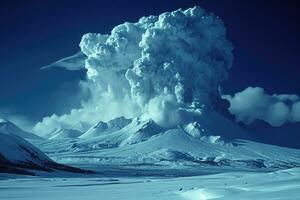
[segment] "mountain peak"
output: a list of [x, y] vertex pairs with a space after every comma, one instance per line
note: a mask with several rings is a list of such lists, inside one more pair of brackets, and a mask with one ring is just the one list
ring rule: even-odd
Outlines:
[[80, 130], [72, 129], [64, 129], [61, 128], [54, 130], [51, 134], [49, 139], [59, 139], [74, 138], [78, 138], [81, 134], [82, 136], [82, 132], [78, 131]]
[[132, 122], [132, 119], [128, 119], [124, 117], [119, 117], [106, 122], [100, 121], [84, 133], [80, 138], [89, 138], [98, 136], [104, 134], [109, 133], [120, 130], [128, 125]]
[[0, 132], [5, 134], [10, 135], [18, 136], [25, 139], [41, 139], [40, 137], [32, 133], [28, 132], [27, 132], [23, 130], [13, 123], [6, 119], [4, 119], [0, 118]]
[[0, 118], [0, 123], [8, 123], [9, 121], [8, 120], [4, 118]]

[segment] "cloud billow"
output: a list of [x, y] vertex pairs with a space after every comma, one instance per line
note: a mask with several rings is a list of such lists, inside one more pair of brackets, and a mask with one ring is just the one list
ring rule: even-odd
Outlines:
[[35, 126], [36, 132], [46, 129], [45, 125], [75, 127], [83, 123], [94, 123], [99, 120], [106, 121], [119, 116], [132, 117], [143, 115], [150, 117], [159, 125], [168, 127], [180, 123], [185, 114], [197, 109], [198, 105], [211, 107], [211, 96], [220, 98], [218, 89], [222, 81], [228, 77], [228, 71], [232, 65], [232, 45], [226, 38], [226, 30], [221, 19], [199, 7], [195, 7], [185, 10], [180, 9], [176, 11], [164, 13], [158, 16], [143, 17], [136, 23], [127, 22], [117, 26], [108, 34], [101, 34], [89, 33], [84, 35], [80, 43], [81, 52], [86, 56], [85, 65], [87, 72], [87, 79], [82, 85], [91, 92], [91, 97], [88, 101], [82, 102], [82, 107], [62, 116], [53, 115], [45, 118]]
[[300, 97], [294, 94], [289, 95], [285, 94], [279, 95], [275, 94], [271, 95], [265, 93], [264, 89], [259, 87], [249, 87], [242, 91], [232, 96], [228, 95], [223, 95], [223, 99], [224, 98], [230, 101], [230, 106], [229, 111], [236, 116], [236, 121], [241, 121], [247, 124], [251, 123], [258, 119], [266, 122], [273, 126], [277, 127], [282, 125], [287, 122], [300, 122]]

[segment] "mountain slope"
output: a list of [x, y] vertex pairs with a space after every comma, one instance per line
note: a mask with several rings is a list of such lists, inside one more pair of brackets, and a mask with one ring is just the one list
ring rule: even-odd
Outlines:
[[29, 174], [34, 175], [36, 172], [33, 171], [41, 171], [50, 172], [58, 170], [73, 172], [85, 172], [84, 170], [62, 165], [57, 163], [53, 161], [41, 151], [22, 138], [17, 136], [13, 134], [1, 133], [0, 131], [0, 173], [10, 173]]
[[119, 130], [130, 124], [132, 120], [131, 119], [127, 119], [123, 117], [118, 117], [118, 118], [111, 120], [106, 123], [101, 121], [96, 124], [93, 126], [82, 135], [81, 134], [80, 138], [91, 138], [106, 134], [114, 132]]
[[186, 167], [214, 167], [232, 169], [238, 168], [249, 169], [272, 169], [296, 167], [300, 166], [300, 150], [286, 148], [243, 140], [237, 140], [227, 139], [222, 136], [209, 134], [205, 125], [194, 122], [183, 127], [179, 126], [171, 129], [165, 129], [160, 127], [151, 120], [144, 120], [136, 117], [131, 123], [120, 130], [115, 131], [108, 134], [102, 134], [96, 137], [72, 140], [56, 141], [43, 141], [36, 143], [55, 160], [63, 163], [76, 164], [127, 166], [149, 166], [150, 168], [154, 166], [179, 168]]
[[50, 138], [48, 139], [60, 139], [73, 138], [77, 138], [82, 135], [82, 132], [78, 131], [79, 130], [69, 129], [58, 129], [54, 131], [55, 132], [50, 133]]
[[43, 139], [38, 136], [32, 133], [27, 132], [21, 129], [17, 126], [11, 122], [5, 119], [0, 119], [0, 132], [5, 133], [11, 135], [19, 136], [20, 137], [26, 139]]

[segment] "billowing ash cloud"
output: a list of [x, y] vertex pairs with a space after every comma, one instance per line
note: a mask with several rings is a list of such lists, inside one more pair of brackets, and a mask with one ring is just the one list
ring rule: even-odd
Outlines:
[[249, 87], [244, 90], [235, 94], [234, 96], [226, 95], [222, 97], [230, 101], [230, 106], [229, 111], [236, 116], [236, 121], [241, 121], [247, 124], [251, 123], [257, 119], [262, 120], [268, 123], [273, 126], [280, 126], [287, 122], [300, 122], [300, 97], [294, 94], [290, 95], [283, 94], [281, 95], [275, 95], [277, 94], [270, 95], [266, 94], [263, 88], [257, 87]]
[[144, 115], [150, 117], [162, 126], [172, 126], [180, 122], [184, 115], [191, 112], [191, 106], [194, 110], [197, 105], [204, 105], [209, 109], [212, 96], [219, 98], [218, 88], [221, 82], [226, 79], [233, 60], [231, 43], [227, 40], [225, 34], [226, 30], [221, 19], [212, 14], [209, 14], [199, 7], [195, 7], [190, 9], [164, 13], [159, 16], [142, 17], [137, 23], [125, 23], [117, 26], [107, 35], [89, 33], [84, 35], [80, 43], [81, 52], [86, 55], [85, 66], [87, 70], [87, 79], [84, 86], [91, 92], [91, 100], [82, 103], [82, 109], [77, 109], [63, 116], [51, 116], [36, 125], [37, 130], [41, 129], [52, 121], [65, 122], [70, 120], [69, 126], [74, 123], [87, 122], [92, 123], [96, 120], [108, 120], [114, 117], [122, 116], [129, 117]]

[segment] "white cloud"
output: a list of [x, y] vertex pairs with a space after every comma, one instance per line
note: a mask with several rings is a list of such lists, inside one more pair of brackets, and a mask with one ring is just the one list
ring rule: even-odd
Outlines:
[[225, 28], [221, 19], [212, 14], [208, 13], [198, 6], [190, 9], [164, 13], [158, 16], [143, 17], [136, 23], [126, 23], [116, 26], [110, 33], [105, 35], [92, 33], [85, 34], [80, 43], [81, 52], [86, 55], [85, 66], [87, 70], [87, 78], [85, 85], [92, 95], [90, 99], [82, 103], [82, 108], [74, 110], [66, 115], [47, 117], [34, 128], [38, 130], [48, 130], [47, 124], [52, 127], [59, 126], [77, 126], [82, 123], [93, 123], [97, 120], [109, 120], [118, 116], [132, 117], [145, 114], [149, 115], [154, 121], [165, 126], [173, 126], [181, 117], [176, 115], [170, 120], [166, 120], [166, 113], [179, 113], [194, 102], [198, 105], [204, 104], [210, 107], [210, 99], [212, 95], [219, 97], [218, 88], [221, 82], [227, 78], [228, 71], [231, 67], [233, 56], [231, 43], [226, 39]]
[[299, 122], [300, 120], [300, 101], [297, 102], [292, 105], [291, 112], [291, 121], [294, 122]]
[[265, 93], [264, 89], [259, 87], [249, 87], [244, 90], [235, 94], [234, 96], [226, 95], [222, 97], [230, 101], [230, 106], [229, 111], [236, 116], [236, 121], [241, 121], [247, 124], [251, 123], [257, 119], [262, 120], [268, 123], [273, 126], [280, 126], [287, 122], [300, 122], [300, 99], [298, 95], [292, 94], [291, 95], [287, 94], [278, 95], [276, 94], [270, 95]]

